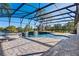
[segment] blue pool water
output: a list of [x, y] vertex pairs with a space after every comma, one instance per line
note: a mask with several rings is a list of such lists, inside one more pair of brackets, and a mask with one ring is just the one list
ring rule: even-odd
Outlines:
[[36, 37], [39, 38], [37, 37], [49, 38], [62, 39], [68, 39], [68, 37], [66, 36], [60, 35], [56, 35], [48, 33], [40, 33], [36, 34], [29, 34], [28, 37], [34, 37], [32, 38]]
[[[30, 37], [37, 38], [35, 37], [40, 38], [49, 38], [62, 39], [68, 39], [68, 37], [61, 35], [55, 35], [50, 33], [44, 32], [40, 32], [36, 34], [31, 32], [29, 34], [28, 32], [28, 37]], [[4, 32], [0, 32], [0, 36], [4, 36], [6, 34]], [[26, 35], [25, 37], [27, 37]]]
[[6, 34], [4, 32], [0, 32], [0, 36], [4, 36]]

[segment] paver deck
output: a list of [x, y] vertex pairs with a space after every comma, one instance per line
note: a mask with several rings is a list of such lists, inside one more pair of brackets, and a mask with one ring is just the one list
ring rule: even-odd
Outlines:
[[[41, 38], [41, 39], [32, 39], [33, 41], [31, 41], [30, 39], [24, 39], [24, 38], [15, 39], [11, 41], [3, 42], [3, 43], [1, 43], [1, 47], [3, 52], [3, 55], [5, 55], [5, 56], [17, 56], [17, 55], [33, 55], [34, 56], [34, 55], [41, 55], [43, 52], [47, 51], [52, 46], [57, 43], [60, 40], [46, 39], [46, 40]], [[45, 44], [44, 46], [43, 44]], [[40, 44], [43, 43], [43, 44]], [[48, 44], [48, 43], [50, 43]], [[46, 46], [46, 45], [48, 45]], [[51, 46], [50, 45], [51, 45]]]
[[77, 35], [70, 36], [72, 37], [66, 40], [63, 40], [57, 45], [55, 47], [51, 47], [48, 51], [43, 53], [42, 55], [45, 56], [79, 56], [79, 34], [75, 34]]

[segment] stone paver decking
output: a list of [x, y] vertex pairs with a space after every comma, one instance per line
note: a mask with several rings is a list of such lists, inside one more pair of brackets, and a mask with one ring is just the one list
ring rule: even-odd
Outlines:
[[42, 54], [42, 56], [79, 56], [79, 34], [77, 34], [70, 37], [70, 38], [66, 40], [62, 40], [59, 44], [54, 47], [52, 47], [47, 51]]
[[[29, 40], [21, 38], [19, 39], [14, 39], [14, 40], [1, 43], [1, 47], [3, 51], [3, 54], [6, 56], [10, 56], [23, 55], [41, 55], [43, 53], [41, 52], [47, 51], [50, 47], [44, 45], [36, 42], [31, 41], [28, 39]], [[58, 42], [59, 40], [48, 39], [44, 40], [46, 39], [32, 39], [38, 41], [39, 42], [43, 42], [43, 43], [52, 45], [52, 46]]]

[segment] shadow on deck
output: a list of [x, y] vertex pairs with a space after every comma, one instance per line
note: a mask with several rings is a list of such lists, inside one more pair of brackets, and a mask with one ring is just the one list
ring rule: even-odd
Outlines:
[[30, 56], [34, 55], [41, 54], [47, 51], [42, 51], [44, 52], [39, 52], [31, 53], [23, 55], [21, 56]]
[[3, 49], [2, 48], [1, 41], [0, 43], [0, 56], [4, 56]]

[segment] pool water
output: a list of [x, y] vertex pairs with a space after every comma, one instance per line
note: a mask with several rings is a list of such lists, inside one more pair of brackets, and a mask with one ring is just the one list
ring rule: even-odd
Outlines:
[[34, 33], [30, 34], [29, 33], [28, 37], [32, 37], [35, 38], [33, 37], [37, 38], [35, 37], [39, 38], [37, 37], [49, 38], [62, 39], [68, 39], [68, 37], [61, 35], [56, 35], [49, 33], [44, 33], [32, 34]]
[[[49, 38], [62, 39], [68, 39], [68, 37], [66, 36], [61, 35], [57, 35], [46, 32], [42, 32], [36, 33], [30, 32], [27, 34], [26, 32], [25, 37], [26, 37], [39, 38]], [[4, 32], [0, 32], [0, 36], [4, 36], [6, 34]], [[28, 36], [27, 37], [27, 35], [28, 35]]]
[[4, 36], [6, 34], [4, 32], [0, 32], [0, 36]]

